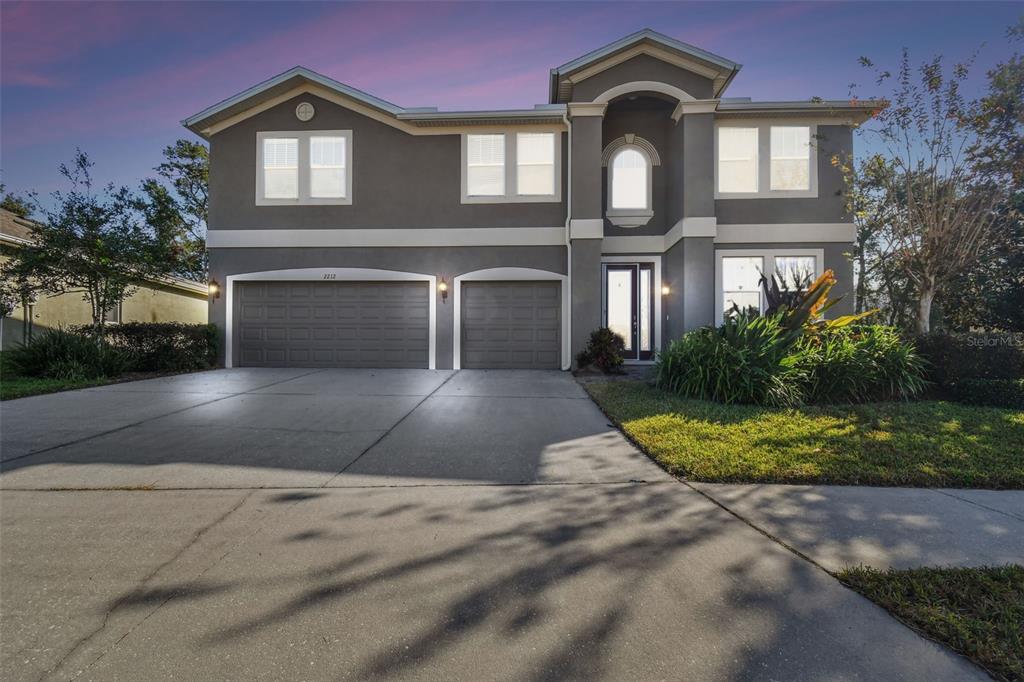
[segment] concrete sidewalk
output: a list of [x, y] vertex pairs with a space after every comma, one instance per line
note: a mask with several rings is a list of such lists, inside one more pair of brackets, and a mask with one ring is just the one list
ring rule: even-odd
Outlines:
[[906, 568], [924, 566], [976, 566], [1012, 563], [1024, 565], [1024, 491], [999, 491], [947, 489], [882, 488], [878, 487], [709, 484], [692, 482], [693, 486], [759, 529], [775, 537], [831, 571], [862, 564], [878, 568]]

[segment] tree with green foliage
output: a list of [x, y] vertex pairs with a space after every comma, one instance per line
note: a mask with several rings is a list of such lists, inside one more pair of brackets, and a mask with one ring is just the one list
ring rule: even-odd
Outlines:
[[906, 49], [896, 73], [877, 69], [867, 57], [860, 60], [864, 66], [875, 70], [877, 86], [892, 84], [887, 106], [877, 114], [874, 125], [861, 129], [875, 137], [893, 171], [880, 176], [880, 217], [885, 223], [884, 239], [890, 254], [887, 259], [914, 288], [914, 326], [919, 333], [927, 333], [931, 327], [932, 307], [937, 297], [973, 267], [979, 258], [998, 238], [994, 227], [996, 211], [1003, 193], [1000, 187], [977, 173], [971, 153], [980, 138], [968, 123], [973, 104], [966, 101], [960, 90], [969, 72], [970, 63], [955, 64], [948, 75], [940, 56], [913, 68]]
[[155, 168], [160, 179], [145, 179], [142, 184], [142, 197], [146, 205], [144, 209], [151, 226], [166, 235], [173, 245], [176, 273], [187, 278], [201, 281], [206, 279], [207, 263], [205, 240], [208, 214], [208, 200], [209, 158], [207, 148], [201, 143], [180, 139], [163, 150], [164, 161]]
[[[951, 285], [943, 298], [943, 312], [948, 323], [963, 331], [975, 328], [999, 331], [1024, 331], [1024, 56], [1019, 53], [988, 71], [988, 92], [970, 109], [968, 123], [977, 135], [977, 142], [971, 150], [971, 157], [977, 172], [994, 185], [1005, 187], [1007, 191], [995, 212], [994, 230], [996, 237], [987, 250], [980, 255], [973, 267]], [[1024, 19], [1008, 31], [1009, 39], [1016, 41], [1024, 41]]]
[[22, 218], [28, 218], [32, 213], [32, 202], [31, 197], [25, 197], [11, 192], [7, 192], [4, 184], [0, 183], [0, 208], [8, 211]]
[[150, 226], [144, 202], [124, 187], [116, 188], [111, 184], [98, 191], [94, 188], [91, 171], [94, 164], [83, 151], [77, 150], [71, 165], [61, 164], [60, 173], [70, 184], [69, 190], [54, 192], [52, 209], [36, 204], [36, 211], [44, 218], [30, 227], [30, 242], [13, 252], [0, 273], [7, 282], [30, 282], [34, 289], [49, 295], [80, 293], [90, 304], [93, 328], [101, 335], [106, 324], [108, 311], [134, 292], [139, 284], [172, 273], [176, 266], [166, 235]]

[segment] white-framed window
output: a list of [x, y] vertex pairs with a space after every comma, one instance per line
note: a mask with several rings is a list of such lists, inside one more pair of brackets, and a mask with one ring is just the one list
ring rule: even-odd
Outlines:
[[810, 126], [771, 126], [771, 146], [770, 185], [772, 191], [782, 190], [799, 191], [806, 191], [810, 189]]
[[551, 132], [531, 133], [518, 132], [516, 136], [516, 154], [517, 184], [516, 191], [519, 196], [554, 196], [556, 189], [555, 161], [556, 157], [556, 141], [555, 134]]
[[257, 158], [256, 205], [309, 205], [326, 204], [347, 205], [352, 203], [352, 130], [339, 131], [257, 132]]
[[765, 303], [760, 282], [762, 276], [769, 279], [774, 275], [780, 278], [791, 288], [796, 282], [802, 285], [808, 280], [820, 276], [824, 268], [824, 253], [822, 249], [717, 249], [716, 254], [716, 319], [720, 322], [732, 311], [734, 305], [742, 310], [752, 308], [759, 312], [764, 310]]
[[468, 134], [466, 138], [466, 177], [467, 183], [466, 192], [468, 197], [504, 197], [506, 193], [505, 170], [505, 154], [506, 138], [504, 134]]
[[561, 200], [561, 134], [558, 130], [541, 128], [537, 130], [500, 132], [467, 133], [462, 135], [462, 203], [556, 202]]
[[717, 185], [719, 193], [756, 193], [758, 189], [758, 128], [754, 128], [726, 126], [718, 128], [718, 166]]
[[816, 134], [816, 124], [806, 122], [774, 122], [727, 120], [716, 124], [715, 147], [715, 199], [770, 198], [813, 198], [818, 196], [817, 169], [817, 156], [812, 141]]
[[651, 206], [650, 186], [651, 182], [651, 163], [646, 154], [636, 147], [626, 146], [615, 152], [609, 163], [609, 210], [649, 210]]

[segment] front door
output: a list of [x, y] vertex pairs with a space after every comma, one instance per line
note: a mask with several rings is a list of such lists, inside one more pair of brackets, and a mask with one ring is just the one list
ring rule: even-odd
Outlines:
[[648, 360], [652, 358], [654, 345], [653, 332], [653, 263], [615, 263], [603, 265], [603, 324], [625, 339], [625, 360]]

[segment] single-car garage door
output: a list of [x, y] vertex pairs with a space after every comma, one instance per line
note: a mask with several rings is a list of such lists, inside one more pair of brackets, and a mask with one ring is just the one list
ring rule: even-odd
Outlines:
[[561, 364], [561, 316], [560, 283], [556, 281], [515, 281], [511, 282], [464, 282], [461, 286], [462, 307], [461, 316], [461, 364], [463, 368], [520, 368], [559, 369]]
[[239, 349], [238, 362], [241, 366], [428, 368], [429, 328], [428, 287], [427, 282], [244, 282], [238, 284], [236, 337]]

